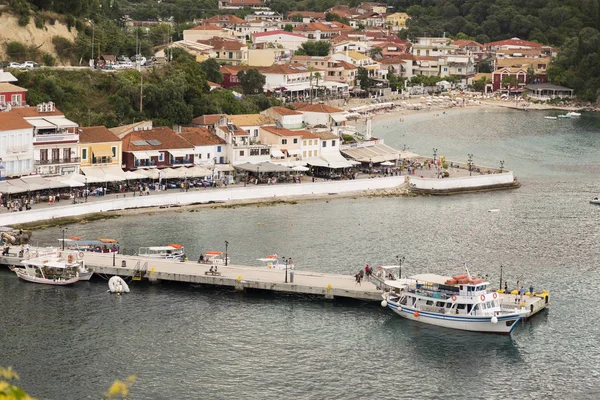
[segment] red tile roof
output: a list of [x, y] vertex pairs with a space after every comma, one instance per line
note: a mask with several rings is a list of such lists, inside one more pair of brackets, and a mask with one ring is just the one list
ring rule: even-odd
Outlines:
[[23, 117], [38, 117], [42, 118], [45, 116], [64, 116], [63, 112], [55, 108], [54, 111], [38, 112], [36, 106], [27, 106], [23, 107], [13, 107], [11, 111], [14, 111]]
[[274, 112], [283, 116], [286, 115], [299, 115], [303, 114], [297, 111], [287, 108], [278, 106], [274, 106], [269, 109], [273, 111], [275, 111]]
[[275, 66], [268, 67], [261, 70], [260, 72], [264, 74], [288, 74], [286, 75], [293, 74], [304, 73], [308, 72], [307, 70], [294, 68], [287, 65], [273, 65]]
[[[168, 127], [159, 127], [147, 130], [134, 131], [126, 135], [122, 140], [123, 151], [163, 150], [176, 149], [189, 149], [194, 147], [190, 143]], [[135, 145], [134, 142], [141, 141], [147, 141], [149, 140], [157, 140], [161, 144], [149, 144]]]
[[507, 45], [518, 46], [539, 47], [543, 47], [543, 45], [538, 43], [533, 42], [519, 39], [520, 38], [513, 38], [511, 39], [505, 40], [487, 43], [483, 46], [488, 47], [497, 47]]
[[224, 114], [210, 114], [206, 115], [203, 115], [192, 119], [191, 123], [197, 125], [213, 125], [217, 122], [223, 117], [224, 117]]
[[302, 131], [292, 131], [285, 128], [280, 128], [272, 126], [262, 126], [261, 129], [279, 136], [302, 136]]
[[206, 30], [223, 31], [224, 29], [213, 24], [201, 24], [203, 25], [199, 25], [193, 28], [190, 29], [193, 30], [198, 30], [196, 31], [202, 30]]
[[9, 111], [7, 112], [0, 112], [0, 131], [6, 131], [22, 129], [31, 129], [32, 125], [27, 122], [22, 116], [17, 113], [13, 111]]
[[481, 48], [485, 47], [481, 44], [475, 41], [471, 40], [457, 40], [453, 42], [452, 41], [452, 45], [455, 45], [459, 47], [472, 46], [477, 46]]
[[203, 21], [205, 23], [210, 23], [214, 24], [223, 23], [245, 23], [246, 21], [236, 16], [229, 14], [225, 14], [227, 15], [216, 15]]
[[196, 146], [217, 145], [226, 143], [225, 141], [216, 135], [205, 128], [199, 127], [182, 127], [183, 131], [180, 136], [182, 137], [192, 144]]
[[321, 12], [307, 11], [295, 11], [288, 14], [288, 18], [290, 18], [296, 15], [299, 15], [306, 18], [319, 19], [325, 19], [325, 13]]
[[78, 128], [79, 138], [79, 143], [96, 143], [115, 142], [119, 142], [120, 140], [114, 133], [104, 126], [93, 126], [91, 127], [82, 127]]
[[240, 50], [244, 47], [247, 47], [247, 45], [236, 40], [230, 40], [218, 37], [214, 37], [206, 40], [197, 40], [197, 42], [203, 44], [211, 46], [216, 50]]
[[328, 113], [337, 113], [345, 111], [325, 104], [302, 104], [304, 105], [299, 105], [295, 107], [298, 111], [303, 112], [307, 112]]
[[304, 35], [291, 32], [289, 32], [282, 30], [275, 30], [271, 31], [254, 33], [253, 37], [257, 38], [258, 37], [264, 37], [268, 36], [285, 35], [306, 38]]

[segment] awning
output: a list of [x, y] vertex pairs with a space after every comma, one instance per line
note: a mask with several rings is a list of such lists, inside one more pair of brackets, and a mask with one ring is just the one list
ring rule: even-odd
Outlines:
[[299, 149], [289, 149], [287, 150], [288, 154], [295, 155], [299, 155], [303, 152]]
[[129, 180], [146, 179], [147, 177], [146, 175], [138, 172], [130, 171], [126, 171], [125, 173], [125, 177], [128, 181]]
[[134, 151], [130, 153], [133, 154], [135, 158], [135, 159], [139, 160], [150, 159], [150, 157], [147, 152], [141, 151]]
[[365, 163], [378, 163], [386, 161], [392, 161], [400, 158], [400, 152], [393, 148], [384, 144], [374, 144], [376, 145], [343, 149], [342, 152], [347, 156], [355, 160]]
[[228, 164], [218, 164], [214, 166], [214, 169], [219, 171], [220, 172], [230, 172], [234, 171], [234, 167], [232, 165]]
[[148, 150], [144, 152], [150, 157], [160, 157], [162, 153], [159, 151], [152, 150]]
[[307, 164], [314, 166], [325, 167], [333, 169], [348, 168], [352, 167], [358, 163], [354, 161], [345, 159], [341, 154], [337, 153], [324, 153], [326, 154], [321, 154], [319, 158], [311, 159], [306, 160]]
[[45, 119], [49, 122], [55, 125], [60, 128], [77, 128], [78, 124], [64, 117], [46, 117]]
[[101, 167], [81, 167], [82, 172], [86, 175], [88, 183], [101, 183], [108, 182], [121, 181], [125, 180], [124, 174], [121, 169], [120, 175], [117, 171], [115, 175], [109, 174]]
[[94, 157], [112, 157], [113, 155], [112, 150], [109, 148], [103, 148], [95, 149], [93, 147], [91, 151]]
[[7, 181], [3, 181], [1, 182], [0, 183], [0, 193], [11, 194], [27, 192], [27, 188], [20, 186], [15, 186], [11, 184]]
[[194, 150], [192, 149], [188, 150], [168, 150], [168, 151], [172, 156], [176, 158], [180, 157], [187, 158], [189, 154], [193, 154]]
[[337, 123], [342, 123], [347, 121], [347, 119], [345, 115], [341, 113], [336, 113], [334, 114], [330, 114], [331, 118]]
[[37, 118], [33, 119], [27, 119], [27, 122], [32, 125], [37, 129], [55, 129], [56, 125], [53, 124], [46, 120], [42, 118]]
[[271, 156], [278, 157], [284, 157], [285, 155], [280, 150], [276, 149], [271, 149]]
[[212, 172], [208, 169], [201, 166], [193, 166], [195, 167], [188, 168], [186, 174], [187, 177], [201, 177], [212, 176]]
[[102, 169], [107, 175], [112, 175], [112, 176], [120, 178], [119, 180], [123, 180], [127, 179], [124, 172], [119, 165], [111, 165], [109, 166], [103, 166]]

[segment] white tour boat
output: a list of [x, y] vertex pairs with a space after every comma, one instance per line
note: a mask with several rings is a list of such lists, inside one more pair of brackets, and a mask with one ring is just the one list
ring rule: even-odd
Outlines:
[[555, 116], [546, 116], [543, 118], [547, 119], [552, 120], [557, 120], [557, 117]]
[[205, 253], [201, 254], [199, 258], [198, 263], [202, 264], [221, 265], [226, 265], [230, 263], [230, 259], [223, 252], [213, 251], [206, 251]]
[[412, 320], [443, 327], [469, 331], [505, 334], [510, 334], [520, 320], [526, 316], [528, 312], [526, 308], [513, 305], [503, 305], [498, 294], [487, 289], [489, 284], [481, 279], [472, 279], [469, 274], [459, 275], [452, 278], [431, 274], [421, 274], [405, 279], [385, 281], [385, 286], [390, 290], [383, 294], [382, 306], [390, 308], [400, 316]]
[[600, 199], [597, 197], [596, 197], [591, 200], [590, 201], [591, 204], [596, 204], [600, 205]]
[[[46, 254], [39, 257], [21, 260], [22, 266], [14, 266], [10, 269], [20, 278], [29, 282], [56, 285], [67, 285], [75, 283], [82, 280], [80, 271], [84, 266], [83, 261], [79, 259], [72, 253], [63, 253], [59, 251], [54, 253]], [[91, 271], [88, 278], [88, 280], [91, 276]]]
[[568, 112], [566, 115], [573, 118], [581, 117], [581, 113], [575, 112]]
[[571, 117], [570, 115], [566, 114], [565, 114], [558, 115], [558, 118], [561, 119], [570, 119]]
[[264, 267], [271, 269], [294, 269], [294, 265], [289, 258], [287, 263], [283, 260], [276, 254], [271, 254], [264, 258], [257, 259], [262, 262]]
[[163, 259], [181, 259], [183, 262], [185, 258], [184, 247], [179, 244], [170, 244], [166, 246], [140, 247], [139, 250], [138, 255], [142, 257], [156, 258]]

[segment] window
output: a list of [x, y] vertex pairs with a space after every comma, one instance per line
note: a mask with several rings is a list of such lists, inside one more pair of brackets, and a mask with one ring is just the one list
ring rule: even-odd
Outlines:
[[258, 129], [254, 129], [254, 136], [257, 137], [258, 137], [259, 133]]
[[246, 133], [250, 134], [251, 133], [250, 129], [246, 129], [246, 131], [245, 129]]
[[[44, 150], [40, 150], [40, 159], [41, 161], [45, 161], [48, 160], [48, 150], [46, 149], [42, 149]], [[85, 159], [87, 158], [84, 154], [83, 158]], [[88, 149], [83, 149], [84, 152], [88, 151], [86, 150]], [[87, 153], [82, 153], [85, 154]]]
[[305, 151], [303, 151], [303, 158], [306, 158], [307, 154], [307, 152]]
[[293, 141], [294, 144], [297, 144], [298, 143], [298, 139], [296, 138], [294, 138]]
[[57, 161], [60, 159], [60, 149], [52, 149], [52, 160]]
[[158, 156], [158, 161], [160, 162], [164, 162], [164, 153], [162, 152], [160, 152]]
[[431, 300], [427, 300], [426, 303], [426, 305], [430, 306], [433, 305], [433, 301]]
[[307, 140], [303, 140], [303, 146], [307, 146]]
[[210, 159], [211, 156], [210, 153], [207, 153], [207, 159]]
[[4, 103], [6, 102], [5, 97], [5, 95], [0, 95], [0, 103]]
[[229, 59], [232, 59], [233, 57], [233, 52], [229, 52]]
[[308, 153], [309, 157], [312, 157], [313, 153], [312, 149], [311, 151], [310, 149]]
[[197, 158], [200, 159], [202, 159], [202, 154], [200, 153], [201, 154], [197, 154]]
[[71, 149], [69, 148], [64, 148], [63, 151], [63, 160], [66, 162], [70, 162], [71, 156]]
[[22, 95], [20, 94], [13, 94], [11, 97], [11, 101], [16, 104], [21, 104]]
[[117, 149], [117, 147], [116, 146], [112, 146], [111, 151], [112, 149], [112, 157], [116, 157]]
[[458, 68], [458, 72], [462, 72], [462, 68]]
[[282, 139], [281, 143], [285, 145], [286, 143], [287, 145], [287, 139]]
[[332, 147], [335, 147], [336, 145], [336, 141], [334, 140], [332, 140]]
[[259, 149], [257, 148], [251, 148], [250, 151], [250, 156], [258, 156], [259, 154]]
[[217, 146], [217, 151], [219, 154], [222, 150], [221, 151], [221, 146]]
[[240, 156], [243, 157], [245, 153], [244, 154], [244, 150], [240, 150], [239, 153]]
[[[81, 157], [83, 160], [87, 160], [87, 149], [83, 148], [81, 151]], [[47, 158], [47, 152], [46, 154], [46, 160]]]
[[327, 142], [325, 141], [322, 142], [322, 146], [323, 148], [327, 147]]

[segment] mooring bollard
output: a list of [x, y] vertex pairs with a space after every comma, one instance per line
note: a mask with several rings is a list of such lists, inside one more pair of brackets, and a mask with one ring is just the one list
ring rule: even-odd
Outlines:
[[293, 283], [294, 281], [294, 271], [292, 270], [289, 275], [290, 277], [290, 281], [288, 282]]

